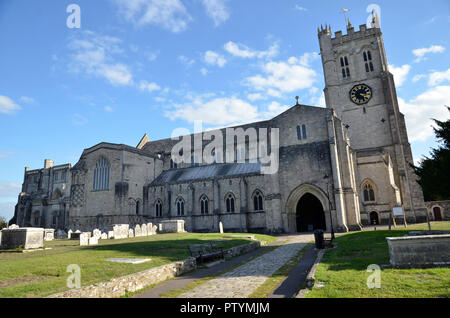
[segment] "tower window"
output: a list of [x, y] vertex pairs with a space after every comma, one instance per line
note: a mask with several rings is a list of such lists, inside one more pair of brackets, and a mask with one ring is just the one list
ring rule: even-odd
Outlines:
[[307, 126], [303, 125], [302, 126], [303, 139], [307, 139], [307, 136], [306, 127]]
[[366, 182], [363, 187], [363, 191], [364, 201], [367, 202], [375, 202], [375, 192], [374, 187], [370, 182]]
[[372, 61], [372, 56], [370, 51], [367, 51], [363, 52], [363, 57], [365, 64], [365, 68], [367, 73], [372, 72], [374, 71], [374, 67]]
[[302, 140], [301, 129], [301, 127], [299, 126], [297, 126], [297, 136], [298, 140]]
[[346, 56], [340, 58], [340, 62], [342, 70], [342, 74], [343, 78], [351, 77], [350, 76], [349, 64], [348, 57]]

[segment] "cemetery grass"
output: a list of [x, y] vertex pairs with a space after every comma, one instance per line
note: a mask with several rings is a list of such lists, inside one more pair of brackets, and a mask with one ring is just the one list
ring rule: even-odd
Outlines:
[[[408, 269], [393, 269], [389, 268], [381, 270], [381, 289], [368, 289], [367, 280], [374, 272], [368, 272], [367, 267], [372, 264], [383, 265], [388, 265], [390, 261], [386, 237], [395, 237], [402, 236], [413, 230], [428, 230], [428, 224], [410, 225], [407, 229], [399, 227], [392, 231], [379, 231], [351, 233], [337, 237], [335, 241], [337, 248], [327, 251], [317, 269], [315, 276], [316, 286], [305, 297], [310, 298], [442, 298], [450, 298], [450, 268]], [[450, 230], [450, 222], [432, 222], [432, 230]], [[319, 281], [323, 287], [316, 287]]]
[[[52, 249], [25, 253], [0, 253], [0, 298], [15, 297], [44, 297], [67, 290], [66, 281], [71, 273], [65, 271], [70, 264], [77, 264], [81, 270], [81, 285], [84, 286], [107, 281], [114, 278], [135, 273], [155, 267], [185, 259], [189, 257], [188, 245], [195, 244], [200, 244], [210, 241], [216, 246], [226, 249], [252, 242], [252, 240], [242, 237], [233, 237], [229, 234], [199, 234], [184, 233], [180, 234], [165, 234], [119, 240], [100, 240], [98, 246], [80, 247], [78, 240], [57, 240], [45, 243], [45, 248]], [[138, 264], [113, 263], [105, 260], [109, 258], [151, 258], [150, 262]], [[254, 234], [255, 238], [260, 241], [264, 241], [268, 244], [277, 241], [275, 237], [264, 235]]]

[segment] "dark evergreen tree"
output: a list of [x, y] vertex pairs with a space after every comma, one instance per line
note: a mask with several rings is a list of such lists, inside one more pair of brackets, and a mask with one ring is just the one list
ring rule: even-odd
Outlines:
[[[436, 149], [432, 149], [430, 157], [425, 157], [421, 162], [419, 166], [415, 168], [416, 173], [419, 177], [419, 183], [422, 187], [424, 194], [425, 201], [431, 201], [450, 200], [450, 119], [444, 122], [434, 119], [435, 122], [438, 128], [434, 128], [435, 134], [440, 144], [440, 146]], [[450, 113], [450, 107], [446, 106], [449, 111]]]

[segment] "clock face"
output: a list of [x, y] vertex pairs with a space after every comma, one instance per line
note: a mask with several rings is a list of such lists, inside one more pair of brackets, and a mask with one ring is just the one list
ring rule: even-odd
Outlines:
[[372, 97], [372, 91], [370, 87], [364, 84], [361, 84], [354, 86], [350, 92], [350, 98], [354, 103], [358, 105], [362, 105], [368, 103]]

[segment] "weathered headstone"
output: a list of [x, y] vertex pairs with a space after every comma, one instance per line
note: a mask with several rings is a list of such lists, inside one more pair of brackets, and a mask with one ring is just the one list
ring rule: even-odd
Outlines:
[[44, 243], [44, 228], [19, 228], [9, 229], [10, 228], [2, 230], [2, 239], [1, 244], [4, 248], [8, 248], [13, 249], [21, 247], [25, 249], [31, 249], [42, 248]]
[[101, 236], [102, 241], [103, 240], [108, 239], [108, 234], [106, 233], [102, 233]]
[[67, 233], [67, 238], [70, 239], [71, 239], [71, 236], [73, 232], [70, 228], [69, 231]]
[[113, 239], [114, 237], [114, 231], [108, 231], [108, 239]]
[[133, 229], [129, 229], [129, 233], [128, 236], [129, 238], [133, 238], [134, 237], [134, 233]]
[[99, 229], [94, 229], [92, 233], [92, 237], [95, 237], [100, 238], [102, 233]]
[[146, 224], [142, 224], [141, 229], [141, 235], [144, 236], [148, 236], [148, 231], [147, 226]]
[[162, 221], [161, 224], [160, 232], [165, 233], [181, 233], [185, 232], [184, 225], [185, 225], [185, 221], [183, 220], [169, 220], [167, 221]]
[[92, 236], [94, 237], [89, 238], [89, 245], [98, 245], [98, 237], [96, 236]]
[[13, 224], [9, 226], [8, 229], [18, 229], [21, 227], [17, 226], [19, 225]]
[[219, 230], [222, 235], [224, 232], [223, 227], [223, 223], [221, 222], [219, 222]]
[[152, 224], [153, 223], [147, 223], [147, 229], [149, 237], [151, 235], [155, 235], [157, 230], [157, 226]]
[[44, 241], [53, 241], [54, 239], [55, 234], [55, 230], [53, 229], [44, 229]]
[[129, 237], [129, 225], [127, 224], [117, 224], [119, 225], [114, 225], [113, 230], [114, 235], [114, 239], [124, 239]]
[[88, 246], [89, 244], [89, 235], [87, 234], [91, 234], [86, 232], [87, 233], [81, 233], [79, 236], [80, 242], [80, 246]]
[[142, 235], [141, 229], [140, 225], [136, 225], [134, 231], [135, 238], [136, 237], [141, 237]]

